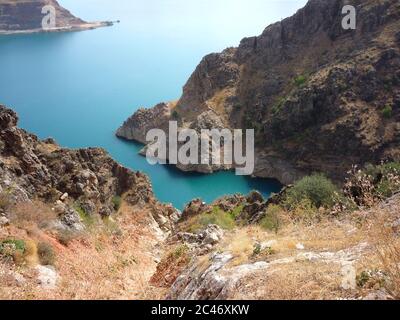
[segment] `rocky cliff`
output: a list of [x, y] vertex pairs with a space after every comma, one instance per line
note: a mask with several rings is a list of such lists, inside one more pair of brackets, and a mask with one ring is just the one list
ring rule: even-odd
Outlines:
[[0, 0], [0, 34], [25, 33], [39, 32], [44, 31], [42, 28], [42, 19], [46, 16], [42, 12], [43, 7], [50, 5], [54, 7], [56, 11], [55, 28], [45, 31], [69, 31], [86, 30], [113, 24], [110, 22], [97, 22], [89, 23], [81, 19], [76, 17], [63, 7], [55, 0]]
[[[95, 148], [72, 150], [59, 147], [53, 139], [42, 141], [35, 136], [17, 127], [18, 118], [15, 112], [0, 105], [0, 191], [7, 194], [9, 201], [13, 203], [21, 203], [38, 199], [53, 206], [58, 213], [63, 228], [78, 229], [82, 227], [79, 214], [83, 212], [88, 216], [109, 217], [115, 213], [115, 197], [122, 197], [131, 206], [141, 210], [149, 210], [161, 228], [167, 231], [173, 227], [173, 223], [177, 218], [177, 211], [170, 205], [163, 205], [156, 200], [153, 193], [151, 184], [147, 176], [139, 172], [133, 172], [114, 161], [103, 149]], [[1, 214], [7, 216], [7, 211], [3, 210]]]
[[[277, 178], [284, 183], [290, 183], [302, 176], [314, 171], [324, 172], [337, 181], [342, 181], [347, 170], [354, 164], [363, 164], [387, 159], [396, 160], [400, 158], [399, 147], [400, 129], [399, 124], [400, 108], [400, 3], [395, 0], [357, 0], [352, 2], [357, 12], [356, 30], [343, 30], [342, 25], [344, 0], [311, 0], [292, 17], [268, 26], [260, 36], [242, 39], [239, 47], [208, 55], [202, 60], [184, 87], [182, 96], [170, 112], [170, 119], [178, 119], [181, 127], [203, 127], [222, 124], [229, 128], [253, 128], [256, 133], [256, 176]], [[144, 126], [138, 123], [138, 117], [134, 115], [118, 131], [119, 136], [144, 142], [131, 133]], [[155, 115], [156, 121], [152, 124], [146, 116], [146, 128], [159, 127], [161, 121], [168, 120], [168, 113], [158, 118], [154, 109], [146, 112]]]

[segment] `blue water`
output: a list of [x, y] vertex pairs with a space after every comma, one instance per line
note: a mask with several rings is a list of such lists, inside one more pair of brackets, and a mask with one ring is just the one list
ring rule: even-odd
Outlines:
[[[306, 1], [296, 0], [287, 1], [286, 10], [277, 5], [274, 12], [264, 15], [260, 14], [261, 7], [271, 10], [271, 6], [260, 0], [246, 1], [238, 1], [232, 12], [222, 5], [236, 2], [219, 1], [158, 0], [152, 1], [108, 0], [65, 0], [60, 2], [74, 13], [87, 20], [121, 20], [121, 24], [91, 31], [71, 33], [6, 36], [0, 37], [0, 101], [16, 110], [20, 117], [20, 126], [36, 134], [41, 138], [53, 137], [63, 146], [73, 148], [93, 146], [103, 147], [118, 161], [127, 167], [147, 173], [151, 178], [156, 196], [162, 201], [172, 203], [179, 208], [194, 197], [200, 197], [209, 202], [225, 194], [246, 193], [256, 188], [266, 196], [279, 190], [279, 184], [275, 181], [235, 176], [233, 172], [224, 172], [208, 175], [182, 173], [172, 167], [149, 165], [144, 158], [137, 154], [141, 146], [137, 144], [119, 140], [113, 134], [120, 124], [140, 106], [151, 106], [161, 101], [174, 100], [180, 96], [182, 87], [202, 57], [209, 52], [219, 51], [228, 46], [237, 45], [241, 37], [260, 33], [267, 24], [292, 13]], [[243, 13], [246, 7], [245, 18], [239, 23], [236, 15]]]

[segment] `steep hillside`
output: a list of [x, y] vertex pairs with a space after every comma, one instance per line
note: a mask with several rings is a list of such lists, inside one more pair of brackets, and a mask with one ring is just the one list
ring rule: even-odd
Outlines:
[[[343, 181], [346, 172], [355, 164], [375, 163], [384, 159], [395, 160], [400, 158], [399, 149], [400, 128], [398, 123], [400, 115], [400, 5], [397, 0], [358, 0], [353, 2], [357, 12], [357, 30], [343, 30], [342, 25], [342, 7], [348, 2], [341, 0], [310, 0], [307, 5], [293, 16], [267, 27], [260, 36], [243, 39], [239, 47], [208, 55], [200, 63], [184, 87], [182, 96], [176, 105], [169, 104], [170, 112], [163, 114], [163, 119], [178, 119], [182, 127], [200, 128], [211, 125], [217, 127], [221, 123], [230, 128], [251, 128], [256, 130], [256, 175], [262, 177], [274, 177], [286, 184], [314, 171], [324, 172], [337, 181]], [[152, 125], [150, 117], [146, 117], [146, 126], [141, 124], [137, 114], [128, 119], [116, 134], [121, 137], [141, 141], [135, 134], [135, 128], [160, 127], [160, 118]]]

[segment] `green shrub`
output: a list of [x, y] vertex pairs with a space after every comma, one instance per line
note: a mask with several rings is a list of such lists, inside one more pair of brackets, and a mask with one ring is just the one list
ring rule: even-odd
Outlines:
[[9, 240], [5, 240], [0, 243], [0, 247], [5, 247], [3, 246], [11, 245], [15, 247], [15, 250], [18, 250], [24, 252], [26, 249], [26, 245], [24, 240], [19, 240], [11, 239]]
[[294, 82], [297, 87], [301, 87], [302, 86], [306, 83], [307, 79], [307, 77], [303, 75], [301, 75], [297, 76], [294, 80]]
[[118, 211], [120, 209], [122, 202], [122, 198], [119, 196], [114, 196], [112, 199], [113, 206], [116, 211]]
[[95, 221], [94, 217], [89, 214], [82, 208], [80, 204], [76, 203], [74, 207], [74, 208], [79, 215], [80, 218], [86, 227], [90, 227], [94, 225]]
[[282, 212], [282, 208], [280, 206], [276, 205], [271, 205], [267, 208], [265, 217], [261, 220], [259, 224], [262, 228], [266, 230], [273, 231], [277, 234], [281, 226], [280, 216]]
[[391, 106], [390, 105], [386, 105], [382, 111], [382, 116], [387, 119], [390, 119], [392, 116], [393, 110]]
[[26, 249], [26, 244], [24, 240], [9, 239], [0, 242], [0, 255], [2, 255], [8, 257], [14, 257], [17, 253], [18, 255], [22, 255], [25, 253]]
[[370, 180], [371, 185], [374, 184], [373, 195], [379, 198], [383, 198], [383, 199], [391, 197], [396, 192], [400, 191], [400, 162], [387, 162], [377, 166], [371, 165], [367, 165], [363, 171], [364, 175]]
[[312, 206], [317, 208], [324, 207], [328, 208], [332, 207], [335, 203], [335, 198], [337, 197], [338, 191], [335, 185], [327, 178], [323, 175], [319, 174], [314, 174], [310, 176], [307, 176], [295, 183], [293, 187], [287, 191], [284, 202], [284, 206], [288, 209], [293, 209], [297, 207], [303, 200], [310, 200]]
[[234, 218], [232, 214], [224, 211], [218, 207], [214, 207], [212, 211], [209, 213], [203, 213], [199, 218], [199, 222], [201, 226], [205, 227], [211, 224], [214, 224], [219, 226], [223, 229], [230, 230], [234, 228], [235, 226], [235, 222]]
[[44, 242], [40, 242], [38, 245], [38, 252], [39, 260], [42, 265], [54, 265], [55, 261], [55, 253], [53, 247], [49, 244]]
[[230, 213], [234, 220], [235, 219], [242, 213], [244, 207], [243, 203], [242, 205], [240, 205], [234, 208]]

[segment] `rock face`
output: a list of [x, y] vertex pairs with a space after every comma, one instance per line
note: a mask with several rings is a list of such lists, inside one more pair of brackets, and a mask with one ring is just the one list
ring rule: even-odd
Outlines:
[[[293, 16], [267, 27], [260, 36], [243, 39], [239, 47], [208, 55], [202, 60], [184, 87], [182, 96], [174, 107], [170, 119], [178, 119], [181, 127], [207, 127], [211, 124], [217, 128], [221, 125], [231, 128], [250, 128], [256, 131], [256, 176], [276, 178], [286, 185], [306, 174], [316, 171], [324, 172], [337, 181], [342, 181], [345, 174], [353, 164], [362, 164], [387, 159], [400, 160], [399, 146], [400, 136], [400, 3], [396, 0], [356, 0], [351, 3], [356, 7], [357, 17], [356, 30], [343, 30], [342, 25], [342, 8], [348, 2], [343, 0], [310, 0], [307, 5]], [[124, 138], [140, 140], [125, 134], [143, 126], [127, 121], [119, 132]], [[167, 119], [163, 117], [150, 124], [146, 121], [146, 127], [156, 127]], [[217, 171], [225, 168], [210, 168]]]
[[13, 0], [0, 0], [0, 34], [32, 32], [38, 32], [42, 31], [42, 20], [45, 14], [42, 14], [42, 8], [47, 5], [50, 5], [54, 7], [56, 11], [56, 17], [55, 21], [56, 25], [54, 29], [47, 31], [70, 31], [90, 29], [110, 25], [113, 23], [109, 22], [100, 22], [90, 23], [86, 22], [81, 19], [74, 16], [66, 9], [59, 5], [59, 3], [55, 0], [25, 0], [21, 1]]
[[295, 256], [272, 260], [268, 262], [261, 261], [233, 266], [229, 265], [234, 256], [229, 252], [217, 253], [211, 253], [208, 267], [205, 269], [203, 265], [196, 260], [178, 277], [173, 285], [172, 285], [167, 299], [174, 300], [225, 300], [233, 298], [237, 290], [241, 290], [246, 284], [245, 279], [261, 273], [266, 277], [274, 272], [273, 267], [293, 264], [300, 261], [317, 262], [322, 262], [328, 264], [344, 266], [350, 266], [361, 257], [363, 253], [369, 246], [365, 243], [361, 243], [357, 246], [335, 252], [303, 252], [299, 253]]
[[15, 112], [3, 106], [0, 106], [0, 192], [7, 191], [11, 198], [11, 202], [23, 202], [38, 199], [48, 203], [54, 204], [54, 208], [59, 215], [61, 221], [64, 225], [73, 229], [79, 229], [79, 217], [74, 209], [77, 205], [89, 215], [96, 214], [103, 216], [108, 216], [115, 212], [113, 200], [116, 196], [122, 196], [131, 205], [140, 208], [149, 208], [153, 213], [155, 219], [164, 230], [171, 229], [174, 221], [178, 218], [178, 212], [170, 205], [163, 205], [156, 200], [153, 193], [151, 184], [147, 176], [139, 172], [133, 172], [114, 161], [103, 149], [95, 148], [72, 150], [61, 148], [51, 139], [41, 141], [35, 136], [17, 127], [18, 118]]

